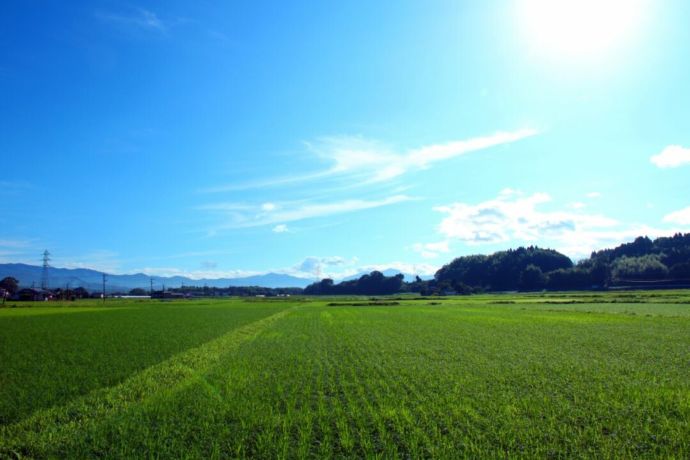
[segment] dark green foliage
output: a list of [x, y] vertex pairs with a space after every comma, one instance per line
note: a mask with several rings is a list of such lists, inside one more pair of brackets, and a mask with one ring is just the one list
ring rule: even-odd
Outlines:
[[547, 281], [547, 277], [545, 276], [540, 268], [534, 265], [530, 264], [523, 270], [520, 276], [520, 282], [519, 286], [521, 290], [526, 290], [526, 291], [543, 289], [545, 286]]
[[[427, 283], [427, 292], [437, 292], [444, 289], [456, 289], [461, 284], [465, 284], [476, 290], [499, 291], [520, 289], [529, 290], [545, 288], [555, 290], [570, 290], [600, 288], [625, 285], [671, 287], [690, 281], [690, 233], [652, 240], [647, 237], [639, 237], [632, 242], [623, 244], [615, 248], [594, 252], [589, 259], [583, 260], [574, 267], [567, 257], [553, 250], [532, 247], [498, 252], [488, 256], [480, 255], [460, 257], [440, 269], [435, 276], [435, 282]], [[526, 272], [528, 264], [535, 267]], [[419, 286], [415, 286], [421, 292], [425, 291]], [[538, 268], [544, 277], [539, 276]]]
[[196, 297], [221, 297], [226, 296], [241, 297], [267, 296], [265, 297], [282, 296], [299, 295], [303, 293], [303, 289], [299, 288], [271, 288], [259, 286], [235, 286], [223, 287], [201, 286], [181, 286], [183, 287], [170, 289], [167, 291], [185, 296]]
[[449, 264], [444, 266], [436, 273], [435, 278], [439, 283], [446, 281], [451, 282], [461, 282], [474, 288], [494, 290], [515, 290], [519, 288], [522, 273], [530, 264], [544, 273], [559, 269], [566, 269], [572, 267], [572, 261], [566, 256], [554, 250], [535, 247], [521, 248], [498, 252], [489, 256], [479, 255], [468, 256], [457, 258]]
[[402, 291], [404, 275], [399, 274], [389, 277], [378, 271], [373, 271], [369, 274], [366, 274], [355, 280], [341, 282], [336, 285], [332, 279], [325, 279], [307, 286], [304, 290], [304, 294], [309, 295], [388, 295], [397, 293]]
[[686, 280], [690, 280], [690, 262], [685, 262], [683, 263], [678, 263], [672, 266], [669, 271], [669, 276], [672, 278]]
[[623, 256], [630, 257], [639, 257], [647, 255], [658, 255], [661, 262], [668, 267], [676, 264], [690, 261], [690, 233], [684, 234], [678, 233], [671, 237], [662, 237], [652, 240], [647, 237], [638, 237], [633, 242], [623, 244], [615, 248], [602, 250], [592, 253], [591, 259], [596, 260], [601, 260], [605, 262], [610, 263]]
[[19, 283], [17, 279], [12, 277], [4, 277], [0, 282], [0, 289], [4, 289], [6, 291], [11, 295], [15, 294], [18, 290], [18, 283]]
[[548, 274], [547, 288], [553, 290], [582, 290], [592, 288], [592, 279], [588, 270], [580, 267], [575, 267], [568, 269], [561, 269], [553, 271]]
[[89, 297], [89, 293], [85, 288], [81, 287], [76, 287], [72, 292], [75, 297], [79, 299], [85, 299]]
[[633, 257], [623, 256], [615, 260], [612, 264], [612, 275], [615, 281], [636, 280], [653, 280], [662, 279], [666, 277], [668, 273], [668, 269], [660, 260], [660, 256], [651, 254], [638, 257]]

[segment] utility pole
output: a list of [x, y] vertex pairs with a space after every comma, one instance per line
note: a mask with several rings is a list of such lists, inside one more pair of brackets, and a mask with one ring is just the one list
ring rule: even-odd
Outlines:
[[103, 302], [105, 305], [106, 289], [106, 284], [107, 276], [104, 272], [102, 275], [103, 294], [102, 295]]
[[150, 281], [150, 296], [152, 299], [153, 293], [153, 279], [151, 276]]

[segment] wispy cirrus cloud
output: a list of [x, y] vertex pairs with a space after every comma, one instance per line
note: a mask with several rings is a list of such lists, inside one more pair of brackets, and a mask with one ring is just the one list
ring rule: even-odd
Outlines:
[[12, 262], [31, 263], [35, 263], [39, 258], [39, 251], [36, 245], [36, 240], [17, 238], [0, 238], [0, 263]]
[[118, 253], [110, 250], [100, 249], [81, 254], [72, 254], [68, 255], [57, 253], [53, 253], [51, 265], [56, 267], [71, 268], [86, 268], [101, 271], [107, 273], [121, 273], [122, 269], [122, 261]]
[[120, 13], [100, 11], [96, 12], [96, 17], [101, 20], [107, 22], [123, 27], [165, 33], [168, 31], [172, 23], [163, 20], [154, 12], [150, 10], [142, 8], [134, 8], [126, 12], [118, 12]]
[[277, 178], [241, 184], [229, 184], [205, 189], [201, 192], [215, 193], [260, 188], [278, 187], [328, 179], [347, 178], [348, 184], [368, 185], [390, 181], [412, 171], [430, 168], [433, 164], [478, 151], [501, 145], [509, 144], [538, 134], [538, 130], [528, 128], [512, 131], [501, 131], [490, 135], [429, 145], [401, 151], [381, 141], [358, 136], [333, 136], [323, 137], [305, 143], [307, 150], [328, 166], [326, 168], [301, 175]]
[[32, 184], [22, 181], [14, 181], [0, 180], [0, 194], [17, 194], [34, 188]]
[[217, 214], [221, 216], [224, 222], [213, 230], [253, 227], [278, 224], [285, 225], [284, 229], [287, 230], [286, 223], [308, 219], [348, 213], [397, 204], [412, 200], [413, 198], [406, 195], [394, 195], [382, 199], [374, 200], [352, 199], [326, 203], [304, 202], [278, 202], [269, 204], [251, 205], [243, 203], [215, 203], [199, 206], [200, 210]]
[[2, 238], [0, 241], [0, 248], [15, 249], [24, 249], [29, 248], [33, 246], [35, 242], [34, 240], [22, 239], [8, 239]]
[[346, 136], [322, 138], [313, 143], [307, 143], [310, 150], [320, 157], [332, 163], [332, 167], [328, 170], [330, 174], [359, 174], [366, 183], [387, 181], [414, 170], [430, 168], [432, 164], [499, 145], [508, 144], [535, 135], [539, 132], [531, 128], [508, 132], [498, 132], [492, 135], [429, 145], [401, 152], [395, 150], [380, 142], [357, 137]]
[[690, 164], [690, 148], [685, 148], [679, 145], [670, 145], [665, 148], [658, 154], [651, 157], [650, 161], [658, 167], [661, 168], [673, 168], [688, 164]]

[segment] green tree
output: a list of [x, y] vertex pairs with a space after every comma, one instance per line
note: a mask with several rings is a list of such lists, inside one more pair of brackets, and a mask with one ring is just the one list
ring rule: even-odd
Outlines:
[[4, 289], [11, 295], [15, 294], [18, 290], [18, 280], [13, 277], [4, 277], [0, 282], [0, 289]]
[[679, 263], [672, 266], [669, 271], [670, 278], [681, 279], [690, 279], [690, 262], [686, 262], [684, 263]]
[[89, 297], [89, 293], [85, 288], [81, 287], [78, 287], [73, 290], [73, 295], [77, 298], [87, 298]]
[[660, 260], [660, 256], [651, 254], [639, 257], [630, 257], [624, 256], [616, 259], [612, 266], [612, 275], [617, 280], [655, 280], [665, 278], [668, 274], [668, 269]]
[[521, 290], [536, 290], [544, 288], [547, 280], [541, 269], [535, 265], [530, 264], [521, 272], [519, 286]]

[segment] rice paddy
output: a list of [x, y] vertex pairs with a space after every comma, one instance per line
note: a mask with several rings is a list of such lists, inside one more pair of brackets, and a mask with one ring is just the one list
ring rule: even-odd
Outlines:
[[688, 458], [690, 446], [690, 292], [501, 295], [424, 299], [417, 298], [241, 299], [178, 301], [113, 301], [109, 303], [43, 304], [0, 310], [0, 456], [8, 458], [82, 457], [173, 458], [454, 458], [501, 457], [584, 458], [659, 457]]

